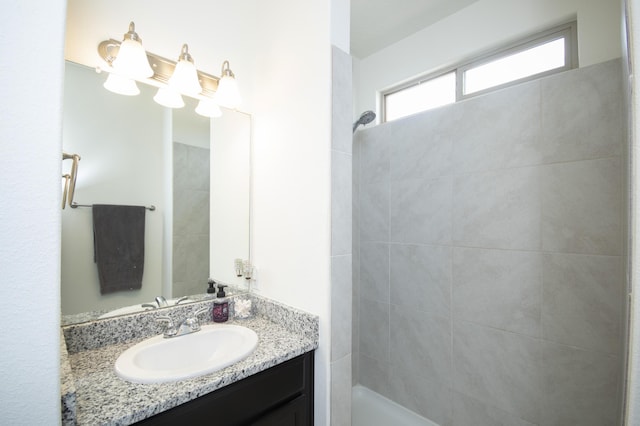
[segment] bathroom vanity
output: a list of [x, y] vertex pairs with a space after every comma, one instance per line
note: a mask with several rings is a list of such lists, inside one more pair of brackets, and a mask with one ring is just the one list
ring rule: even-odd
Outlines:
[[[62, 424], [92, 425], [113, 424], [173, 425], [178, 422], [188, 424], [251, 425], [313, 425], [313, 355], [318, 343], [318, 317], [253, 295], [253, 316], [247, 319], [228, 321], [254, 330], [259, 338], [257, 348], [247, 358], [221, 370], [191, 379], [165, 383], [139, 384], [126, 381], [117, 376], [114, 370], [114, 364], [119, 355], [129, 347], [159, 332], [160, 328], [155, 322], [156, 312], [145, 312], [117, 318], [62, 327], [67, 348], [62, 357]], [[161, 315], [173, 315], [180, 318], [195, 310], [212, 305], [210, 301], [164, 309]]]

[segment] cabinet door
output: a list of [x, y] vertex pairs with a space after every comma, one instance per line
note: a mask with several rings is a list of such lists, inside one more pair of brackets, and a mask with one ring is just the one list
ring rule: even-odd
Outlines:
[[251, 424], [251, 426], [311, 426], [307, 410], [307, 397], [303, 394], [285, 405], [266, 414], [259, 420]]

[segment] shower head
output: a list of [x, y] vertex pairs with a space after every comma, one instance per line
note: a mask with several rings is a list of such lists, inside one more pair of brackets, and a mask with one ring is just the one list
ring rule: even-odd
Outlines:
[[361, 125], [365, 125], [371, 123], [376, 118], [376, 114], [372, 111], [365, 111], [353, 125], [353, 132], [355, 132], [358, 126]]

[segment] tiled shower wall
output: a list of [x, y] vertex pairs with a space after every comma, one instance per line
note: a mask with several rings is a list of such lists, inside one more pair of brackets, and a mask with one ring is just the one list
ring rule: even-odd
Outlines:
[[352, 352], [352, 207], [352, 139], [351, 128], [352, 106], [351, 100], [352, 86], [352, 64], [351, 55], [332, 45], [332, 116], [331, 175], [332, 194], [331, 207], [331, 353], [330, 363], [331, 373], [331, 402], [330, 425], [335, 426], [349, 426], [351, 422]]
[[620, 403], [622, 318], [624, 293], [625, 171], [622, 76], [620, 59], [530, 82], [358, 132], [354, 141], [354, 213], [360, 232], [355, 232], [354, 263], [354, 377], [359, 383], [442, 425], [616, 425]]
[[207, 282], [209, 275], [209, 250], [210, 188], [210, 149], [174, 142], [173, 213], [173, 298], [201, 293], [207, 288]]

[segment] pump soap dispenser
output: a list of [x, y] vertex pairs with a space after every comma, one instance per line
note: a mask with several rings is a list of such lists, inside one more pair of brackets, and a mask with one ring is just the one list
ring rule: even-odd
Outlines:
[[213, 322], [225, 322], [228, 320], [229, 306], [228, 300], [224, 291], [224, 287], [228, 287], [222, 284], [218, 284], [218, 291], [217, 296], [213, 303]]

